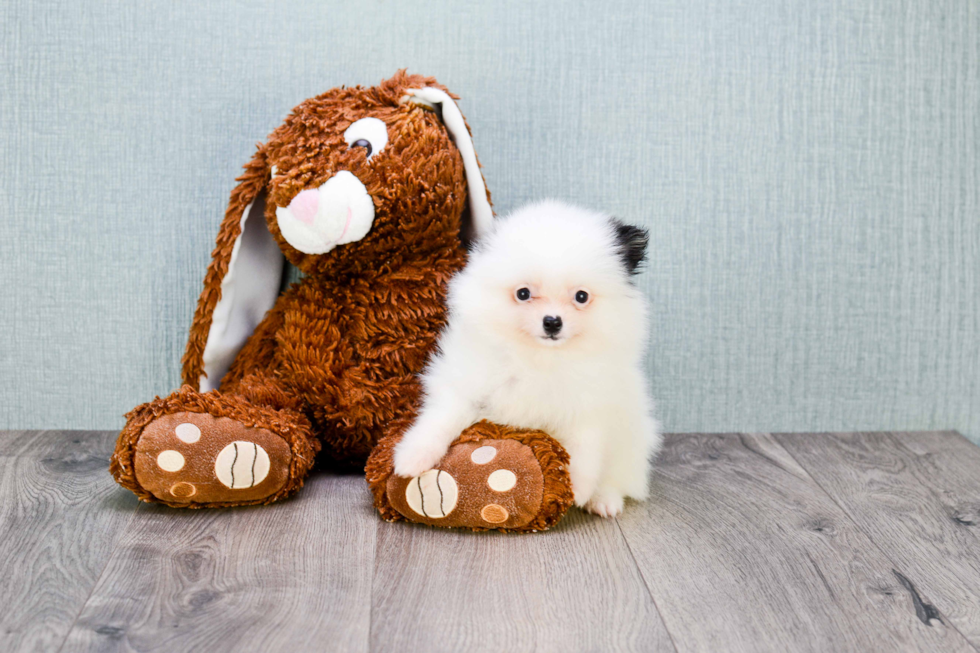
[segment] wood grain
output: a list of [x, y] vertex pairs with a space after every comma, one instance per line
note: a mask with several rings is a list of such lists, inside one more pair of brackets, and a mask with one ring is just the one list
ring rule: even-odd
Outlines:
[[619, 522], [678, 651], [851, 651], [868, 650], [973, 651], [964, 638], [941, 618], [924, 621], [917, 616], [919, 606], [896, 575], [908, 574], [889, 560], [774, 439], [765, 435], [669, 435], [663, 456], [655, 465], [652, 497], [647, 503], [631, 506]]
[[68, 638], [65, 651], [301, 651], [312, 650], [367, 651], [371, 580], [374, 563], [376, 519], [364, 480], [358, 476], [318, 475], [293, 499], [269, 506], [223, 510], [181, 511], [159, 506], [142, 505]]
[[69, 431], [35, 431], [0, 431], [0, 456], [10, 457], [19, 455], [36, 457], [50, 451], [51, 442], [61, 442], [64, 438], [73, 439], [78, 437], [87, 439], [91, 445], [97, 449], [102, 445], [103, 432]]
[[980, 649], [980, 473], [980, 449], [955, 432], [931, 432], [927, 433], [783, 434], [775, 436], [838, 504], [842, 506], [887, 556], [903, 569], [907, 593], [922, 596], [920, 613], [927, 614], [931, 605]]
[[115, 433], [0, 432], [0, 574], [0, 649], [85, 651], [418, 650], [706, 651], [871, 650], [979, 651], [980, 569], [980, 450], [955, 433], [884, 433], [821, 435], [672, 435], [654, 469], [653, 496], [645, 504], [630, 504], [620, 521], [603, 520], [574, 511], [552, 532], [529, 535], [476, 534], [379, 521], [361, 477], [315, 476], [296, 499], [268, 507], [214, 511], [181, 511], [141, 504], [114, 484], [105, 469]]
[[379, 524], [377, 566], [374, 581], [371, 645], [373, 651], [623, 651], [674, 651], [673, 647], [614, 520], [601, 520], [573, 509], [556, 529], [544, 533], [517, 535], [448, 531], [408, 524]]
[[104, 432], [39, 431], [35, 432], [0, 432], [0, 573], [4, 576], [0, 593], [0, 648], [3, 652], [58, 650], [109, 559], [118, 535], [133, 516], [138, 501], [115, 485], [106, 469], [116, 434]]

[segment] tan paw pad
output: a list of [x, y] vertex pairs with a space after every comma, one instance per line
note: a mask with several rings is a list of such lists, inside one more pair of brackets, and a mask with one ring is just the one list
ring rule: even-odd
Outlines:
[[197, 490], [193, 484], [185, 482], [178, 482], [170, 488], [170, 493], [175, 497], [182, 499], [188, 499], [196, 494]]
[[409, 507], [417, 514], [426, 517], [439, 519], [444, 518], [452, 512], [456, 506], [458, 498], [458, 487], [454, 479], [449, 473], [439, 470], [430, 470], [411, 480], [406, 489], [405, 496]]
[[241, 489], [250, 488], [262, 482], [268, 474], [270, 469], [270, 460], [266, 450], [254, 442], [244, 441], [235, 441], [223, 448], [216, 458], [214, 467], [216, 476], [221, 483], [231, 489]]
[[166, 472], [176, 472], [181, 470], [185, 464], [184, 456], [179, 452], [172, 450], [166, 450], [157, 455], [157, 464], [159, 468]]
[[493, 524], [498, 524], [506, 521], [509, 516], [508, 512], [504, 507], [497, 504], [487, 504], [481, 511], [481, 517], [486, 521]]
[[185, 443], [190, 444], [198, 442], [202, 433], [199, 428], [193, 424], [189, 423], [182, 423], [175, 427], [174, 431], [178, 439]]
[[483, 465], [491, 462], [498, 452], [493, 446], [482, 446], [475, 449], [471, 454], [470, 458], [473, 463], [479, 465]]
[[496, 492], [505, 492], [510, 490], [517, 484], [517, 477], [512, 471], [505, 469], [500, 469], [493, 472], [488, 476], [487, 483], [490, 488]]

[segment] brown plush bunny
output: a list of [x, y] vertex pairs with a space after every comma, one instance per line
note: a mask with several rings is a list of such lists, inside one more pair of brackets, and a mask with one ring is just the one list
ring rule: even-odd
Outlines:
[[[440, 525], [521, 530], [543, 529], [558, 521], [572, 500], [564, 450], [544, 433], [481, 423], [467, 429], [436, 469], [412, 480], [392, 476], [391, 449], [413, 418], [420, 389], [417, 378], [444, 322], [447, 280], [466, 263], [462, 234], [477, 237], [492, 226], [492, 209], [466, 123], [449, 93], [433, 79], [400, 72], [374, 88], [336, 88], [300, 104], [246, 165], [223, 220], [191, 329], [183, 364], [184, 387], [169, 396], [140, 406], [129, 413], [110, 465], [114, 479], [144, 500], [192, 508], [271, 503], [300, 489], [317, 453], [334, 467], [362, 466], [373, 451], [367, 477], [382, 516]], [[514, 472], [519, 482], [508, 492], [488, 491], [486, 477], [502, 465]], [[304, 272], [303, 279], [280, 292], [284, 258]]]

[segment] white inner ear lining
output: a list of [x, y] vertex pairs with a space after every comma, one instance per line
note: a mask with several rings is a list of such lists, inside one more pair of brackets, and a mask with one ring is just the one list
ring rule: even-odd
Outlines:
[[223, 377], [241, 348], [278, 297], [285, 258], [268, 229], [264, 215], [265, 197], [261, 192], [245, 209], [240, 220], [240, 233], [234, 244], [227, 271], [220, 285], [220, 298], [213, 311], [211, 325], [202, 358], [204, 373], [199, 380], [199, 391], [204, 392], [218, 388]]
[[441, 106], [443, 123], [453, 138], [463, 160], [467, 183], [471, 218], [478, 237], [488, 233], [492, 227], [493, 213], [486, 194], [486, 190], [476, 157], [475, 150], [463, 117], [456, 104], [446, 92], [435, 88], [427, 87], [420, 89], [408, 89], [401, 102], [408, 101], [424, 105], [434, 109], [437, 104]]

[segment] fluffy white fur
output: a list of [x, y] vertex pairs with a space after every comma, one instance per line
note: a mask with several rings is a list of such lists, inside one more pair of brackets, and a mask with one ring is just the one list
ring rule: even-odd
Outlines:
[[[649, 459], [659, 450], [662, 439], [641, 365], [647, 337], [647, 311], [643, 295], [630, 281], [630, 274], [620, 256], [615, 227], [608, 216], [550, 201], [529, 205], [498, 221], [493, 231], [480, 240], [465, 269], [450, 284], [448, 325], [440, 337], [439, 350], [423, 374], [424, 399], [418, 418], [395, 449], [395, 473], [412, 478], [434, 467], [463, 428], [482, 419], [513, 426], [543, 430], [559, 441], [570, 454], [570, 474], [576, 503], [601, 516], [614, 516], [622, 511], [624, 498], [645, 499], [648, 494]], [[561, 316], [561, 331], [549, 339], [542, 325], [544, 316]], [[515, 293], [523, 287], [531, 291], [530, 301], [520, 301]], [[576, 301], [576, 293], [582, 289], [590, 295], [585, 305]]]

